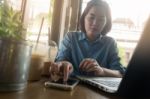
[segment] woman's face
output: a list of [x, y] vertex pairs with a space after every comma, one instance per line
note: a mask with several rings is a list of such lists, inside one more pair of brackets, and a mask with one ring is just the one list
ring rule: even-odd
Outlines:
[[105, 11], [103, 7], [99, 6], [95, 6], [91, 8], [85, 17], [84, 24], [85, 24], [85, 28], [87, 35], [89, 39], [93, 39], [102, 32], [103, 29], [106, 23], [106, 19], [105, 12], [103, 11]]

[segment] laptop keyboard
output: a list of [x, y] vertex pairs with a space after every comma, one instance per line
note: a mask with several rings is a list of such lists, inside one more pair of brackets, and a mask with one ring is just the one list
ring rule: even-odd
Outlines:
[[120, 83], [119, 81], [114, 81], [110, 80], [112, 81], [109, 81], [105, 80], [107, 81], [103, 80], [92, 80], [95, 81], [104, 85], [111, 87], [118, 87]]

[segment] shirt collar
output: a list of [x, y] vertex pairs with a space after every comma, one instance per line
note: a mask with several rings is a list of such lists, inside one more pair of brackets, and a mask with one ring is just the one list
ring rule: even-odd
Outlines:
[[[79, 35], [79, 41], [86, 40], [88, 40], [85, 33], [84, 32], [80, 32], [82, 33]], [[94, 42], [93, 40], [93, 44], [95, 42], [102, 42], [103, 44], [102, 40], [103, 36], [101, 34]]]
[[81, 32], [80, 36], [79, 34], [79, 41], [86, 39], [86, 36], [84, 32]]

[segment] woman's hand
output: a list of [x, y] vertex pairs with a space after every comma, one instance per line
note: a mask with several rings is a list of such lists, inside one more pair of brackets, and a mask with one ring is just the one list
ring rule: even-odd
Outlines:
[[104, 74], [103, 68], [101, 67], [95, 59], [89, 58], [84, 59], [80, 64], [79, 67], [81, 71], [88, 72], [94, 72], [95, 76], [103, 76]]
[[67, 81], [69, 76], [73, 71], [73, 67], [71, 63], [67, 61], [62, 61], [60, 62], [52, 63], [50, 67], [51, 80], [54, 81], [56, 81], [60, 79], [61, 78], [63, 78], [63, 81], [66, 82]]

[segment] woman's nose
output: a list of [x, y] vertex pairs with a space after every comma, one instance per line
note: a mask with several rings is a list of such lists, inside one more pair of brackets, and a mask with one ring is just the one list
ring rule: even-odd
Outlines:
[[92, 25], [97, 25], [97, 20], [95, 18], [92, 23]]

